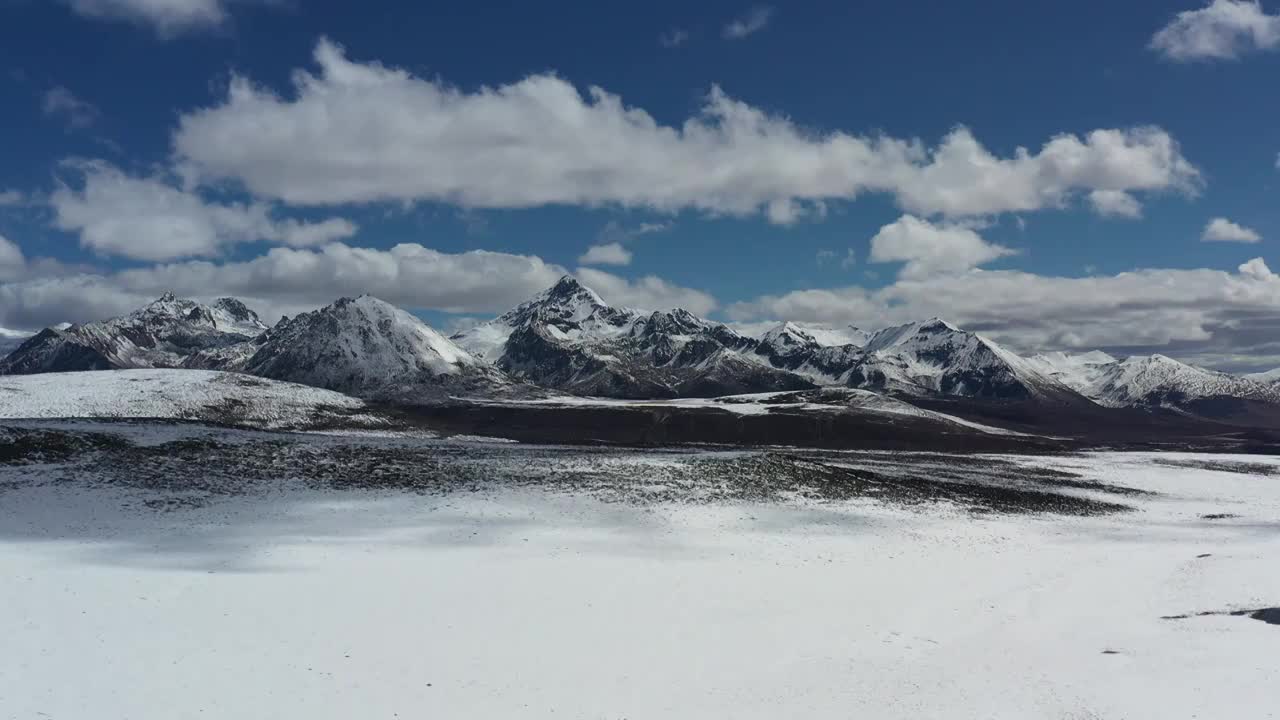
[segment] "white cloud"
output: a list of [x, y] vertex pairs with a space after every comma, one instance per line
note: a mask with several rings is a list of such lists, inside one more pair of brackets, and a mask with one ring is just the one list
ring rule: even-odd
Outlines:
[[1224, 59], [1233, 59], [1246, 52], [1254, 50], [1274, 50], [1280, 47], [1280, 16], [1266, 14], [1258, 0], [1214, 0], [1202, 9], [1180, 12], [1151, 39], [1150, 48], [1173, 60], [1182, 61]]
[[882, 227], [870, 241], [871, 249], [869, 259], [873, 262], [905, 262], [900, 275], [904, 278], [919, 278], [946, 273], [962, 272], [1002, 257], [1017, 254], [1015, 250], [987, 242], [973, 229], [956, 225], [937, 225], [910, 215], [904, 215], [896, 221]]
[[1053, 137], [1035, 154], [1021, 147], [1009, 159], [998, 158], [982, 147], [966, 128], [955, 130], [926, 158], [889, 170], [903, 174], [895, 183], [900, 205], [912, 213], [960, 216], [1037, 210], [1065, 205], [1075, 191], [1170, 191], [1195, 192], [1200, 182], [1200, 172], [1184, 158], [1174, 138], [1158, 128], [1146, 127], [1124, 130], [1094, 130], [1082, 138], [1067, 133]]
[[26, 259], [20, 248], [0, 234], [0, 282], [20, 276], [26, 265]]
[[287, 245], [299, 247], [316, 246], [352, 237], [360, 230], [356, 224], [344, 218], [329, 218], [320, 222], [310, 223], [302, 222], [291, 218], [283, 221], [273, 222], [269, 231], [262, 235], [264, 239], [280, 241]]
[[765, 211], [766, 216], [771, 223], [778, 225], [793, 225], [806, 215], [806, 207], [795, 200], [787, 198], [771, 200], [767, 205]]
[[1095, 213], [1101, 216], [1134, 219], [1142, 218], [1142, 205], [1131, 195], [1125, 191], [1105, 190], [1097, 190], [1090, 193], [1088, 197]]
[[160, 177], [135, 178], [103, 162], [83, 162], [72, 166], [82, 174], [83, 185], [79, 190], [63, 185], [52, 194], [49, 202], [55, 212], [55, 226], [62, 230], [78, 232], [82, 246], [100, 253], [144, 260], [162, 260], [216, 255], [230, 244], [263, 240], [294, 245], [315, 245], [349, 237], [358, 230], [352, 222], [336, 218], [317, 223], [273, 219], [270, 206], [263, 203], [215, 203], [180, 188]]
[[1205, 242], [1221, 242], [1258, 243], [1263, 238], [1254, 230], [1237, 224], [1225, 218], [1219, 217], [1209, 221], [1202, 234], [1201, 240]]
[[629, 265], [635, 254], [625, 247], [626, 243], [645, 235], [666, 232], [673, 226], [671, 222], [642, 222], [636, 225], [625, 225], [615, 220], [610, 220], [597, 234], [596, 242], [579, 258], [578, 263], [586, 265], [600, 264], [615, 265]]
[[715, 299], [708, 293], [675, 285], [652, 275], [630, 280], [600, 270], [589, 268], [578, 268], [575, 274], [581, 282], [596, 291], [606, 302], [615, 305], [651, 310], [661, 310], [683, 308], [697, 315], [706, 315], [715, 310], [718, 305]]
[[[950, 275], [902, 279], [878, 291], [857, 287], [800, 290], [732, 304], [727, 313], [739, 322], [778, 319], [878, 327], [939, 315], [1026, 352], [1054, 349], [1128, 348], [1135, 352], [1166, 351], [1170, 343], [1184, 354], [1196, 351], [1201, 362], [1221, 362], [1244, 353], [1273, 353], [1280, 361], [1280, 343], [1275, 342], [1275, 329], [1280, 323], [1280, 279], [1258, 258], [1242, 265], [1236, 273], [1207, 269], [1182, 270], [1150, 269], [1105, 276], [1075, 278], [1045, 276], [1017, 271], [973, 271]], [[1252, 327], [1262, 337], [1249, 338]]]
[[0, 207], [10, 207], [22, 205], [26, 203], [26, 198], [23, 192], [15, 190], [2, 190], [0, 193]]
[[1263, 259], [1259, 257], [1250, 260], [1240, 266], [1239, 270], [1241, 274], [1260, 280], [1267, 280], [1273, 277], [1273, 274]]
[[[472, 314], [500, 314], [554, 284], [567, 270], [534, 256], [485, 251], [445, 253], [417, 244], [400, 244], [388, 250], [352, 247], [337, 242], [318, 248], [273, 248], [265, 254], [244, 262], [185, 261], [106, 273], [84, 272], [33, 272], [32, 261], [20, 280], [0, 283], [0, 326], [33, 330], [62, 321], [83, 322], [126, 313], [166, 291], [206, 299], [229, 295], [242, 298], [269, 320], [321, 306], [341, 297], [370, 293], [405, 308]], [[712, 296], [650, 276], [631, 281], [609, 273], [583, 268], [576, 275], [612, 303], [659, 309], [682, 306], [699, 313], [711, 312], [717, 305]]]
[[551, 285], [566, 272], [563, 267], [547, 263], [536, 257], [481, 251], [448, 254], [415, 244], [402, 244], [387, 250], [358, 248], [336, 243], [319, 248], [275, 248], [247, 262], [215, 262], [194, 260], [105, 273], [86, 272], [53, 276], [37, 276], [17, 282], [0, 283], [0, 326], [32, 329], [62, 321], [82, 322], [127, 312], [167, 290], [207, 299], [226, 295], [241, 297], [266, 315], [292, 314], [331, 302], [340, 296], [370, 293], [405, 307], [468, 313], [495, 313], [504, 311]]
[[357, 202], [434, 200], [469, 208], [523, 208], [549, 205], [618, 206], [673, 212], [685, 209], [740, 216], [764, 212], [773, 222], [792, 223], [807, 212], [821, 216], [827, 200], [849, 200], [868, 192], [891, 194], [902, 208], [917, 215], [976, 216], [1064, 207], [1086, 192], [1196, 192], [1200, 173], [1182, 154], [1175, 140], [1160, 128], [1105, 129], [1053, 137], [1036, 152], [1021, 148], [1008, 157], [993, 156], [967, 128], [957, 128], [931, 149], [918, 140], [812, 131], [733, 99], [714, 86], [699, 113], [677, 126], [663, 126], [642, 109], [627, 107], [619, 96], [593, 86], [584, 97], [574, 86], [553, 74], [532, 75], [516, 83], [468, 92], [379, 64], [349, 61], [341, 48], [323, 39], [314, 51], [318, 72], [295, 72], [293, 93], [281, 97], [240, 77], [233, 78], [227, 96], [215, 106], [183, 115], [173, 138], [174, 154], [189, 177], [202, 182], [237, 180], [256, 195], [311, 206]]
[[62, 118], [69, 129], [81, 129], [91, 126], [97, 121], [101, 114], [100, 110], [94, 105], [79, 98], [67, 88], [62, 86], [56, 86], [47, 91], [42, 97], [42, 111], [47, 116]]
[[728, 39], [739, 39], [744, 38], [762, 30], [769, 24], [774, 12], [774, 8], [767, 6], [755, 6], [741, 17], [735, 19], [726, 25], [723, 30], [723, 36]]
[[629, 265], [633, 258], [633, 253], [617, 242], [591, 246], [586, 253], [579, 257], [578, 262], [584, 265]]
[[674, 28], [659, 35], [659, 42], [663, 47], [672, 48], [683, 46], [688, 42], [690, 35], [687, 30], [679, 28]]
[[153, 27], [162, 37], [169, 37], [188, 31], [213, 28], [223, 24], [229, 19], [228, 6], [233, 1], [272, 4], [277, 0], [64, 0], [78, 15], [98, 19], [122, 20]]

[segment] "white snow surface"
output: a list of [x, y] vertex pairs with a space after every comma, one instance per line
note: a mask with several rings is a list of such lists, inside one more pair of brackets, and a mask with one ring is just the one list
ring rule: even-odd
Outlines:
[[1075, 370], [1111, 364], [1117, 362], [1116, 358], [1102, 351], [1096, 350], [1082, 353], [1070, 353], [1059, 351], [1037, 354], [1026, 359], [1046, 374], [1066, 373]]
[[293, 428], [306, 426], [319, 415], [331, 413], [352, 414], [351, 422], [378, 424], [374, 417], [360, 414], [366, 407], [362, 401], [332, 391], [233, 373], [200, 370], [138, 369], [39, 374], [0, 377], [0, 419], [71, 418], [129, 418], [207, 420], [222, 421], [231, 407], [237, 424], [268, 428]]
[[[1157, 460], [1243, 460], [1275, 467], [1276, 458], [1135, 454], [1094, 454], [1016, 461], [1077, 469], [1093, 478], [1159, 493], [1130, 499], [1138, 512], [1104, 517], [974, 516], [939, 506], [910, 510], [874, 502], [633, 506], [527, 491], [440, 497], [393, 492], [324, 492], [282, 484], [272, 492], [169, 513], [146, 510], [137, 491], [83, 488], [5, 469], [0, 517], [0, 718], [262, 719], [435, 718], [864, 718], [869, 720], [1079, 718], [1269, 718], [1280, 708], [1279, 628], [1245, 617], [1217, 615], [1165, 621], [1161, 616], [1280, 606], [1280, 486], [1275, 477], [1156, 465]], [[1227, 512], [1239, 517], [1207, 521], [1201, 515]]]
[[500, 319], [496, 319], [475, 326], [452, 336], [451, 340], [460, 346], [465, 346], [466, 350], [475, 357], [490, 363], [496, 362], [502, 355], [505, 350], [505, 345], [514, 328]]
[[406, 311], [368, 295], [355, 298], [350, 304], [350, 320], [363, 326], [376, 327], [380, 330], [380, 344], [371, 349], [368, 343], [355, 344], [351, 333], [339, 333], [337, 340], [348, 345], [349, 351], [359, 354], [361, 363], [374, 373], [383, 370], [393, 372], [406, 365], [425, 364], [436, 374], [451, 374], [459, 371], [460, 366], [480, 364], [474, 358], [447, 338]]
[[763, 343], [777, 348], [789, 344], [803, 344], [807, 341], [823, 347], [838, 347], [850, 345], [862, 347], [868, 342], [869, 334], [854, 326], [839, 327], [825, 324], [787, 321], [775, 326], [759, 338]]
[[351, 392], [364, 392], [401, 382], [412, 382], [431, 377], [458, 375], [470, 369], [488, 370], [488, 366], [410, 313], [382, 300], [367, 295], [356, 298], [343, 298], [328, 306], [281, 323], [244, 367], [252, 373]]
[[1280, 367], [1269, 371], [1252, 373], [1242, 376], [1248, 379], [1268, 384], [1280, 382]]

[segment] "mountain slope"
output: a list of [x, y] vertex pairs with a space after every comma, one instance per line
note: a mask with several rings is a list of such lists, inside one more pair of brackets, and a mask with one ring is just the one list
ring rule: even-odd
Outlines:
[[783, 321], [758, 338], [762, 346], [778, 348], [813, 344], [822, 347], [837, 347], [846, 346], [863, 347], [870, 338], [870, 334], [854, 326], [836, 327], [820, 324]]
[[1266, 384], [1271, 384], [1280, 383], [1280, 368], [1264, 372], [1252, 373], [1244, 375], [1245, 378]]
[[482, 360], [477, 359], [414, 316], [390, 304], [367, 295], [356, 298], [342, 298], [329, 306], [282, 321], [264, 336], [262, 344], [244, 364], [244, 372], [363, 396], [410, 400], [446, 388], [482, 390], [495, 385], [506, 385], [506, 379]]
[[31, 333], [15, 331], [0, 327], [0, 358], [5, 357], [23, 343], [32, 337]]
[[849, 374], [847, 382], [850, 386], [890, 391], [914, 395], [937, 395], [1016, 400], [1034, 399], [1038, 400], [1073, 401], [1079, 399], [1078, 394], [1057, 380], [1043, 373], [1032, 363], [980, 335], [965, 331], [941, 319], [933, 319], [884, 329], [872, 335], [863, 349], [865, 355]]
[[609, 306], [593, 291], [567, 275], [549, 289], [494, 320], [453, 336], [453, 340], [469, 351], [492, 362], [516, 378], [577, 394], [624, 398], [698, 397], [747, 392], [812, 388], [812, 382], [774, 366], [751, 353], [758, 343], [719, 323], [703, 320], [684, 310], [647, 312]]
[[103, 321], [57, 328], [47, 328], [24, 342], [0, 362], [0, 374], [12, 374], [134, 368], [227, 365], [217, 357], [235, 358], [239, 355], [230, 348], [245, 346], [267, 329], [252, 311], [234, 298], [222, 298], [210, 306], [166, 294], [159, 299], [128, 315]]
[[1093, 351], [1085, 353], [1074, 354], [1059, 351], [1039, 354], [1026, 359], [1030, 364], [1041, 372], [1079, 391], [1091, 385], [1107, 367], [1117, 362], [1115, 358], [1102, 351]]
[[1162, 355], [1131, 357], [1121, 361], [1101, 366], [1090, 376], [1088, 383], [1080, 387], [1081, 392], [1102, 404], [1113, 407], [1134, 406], [1178, 407], [1190, 402], [1221, 398], [1231, 398], [1268, 403], [1280, 403], [1280, 389], [1257, 381], [1188, 365]]

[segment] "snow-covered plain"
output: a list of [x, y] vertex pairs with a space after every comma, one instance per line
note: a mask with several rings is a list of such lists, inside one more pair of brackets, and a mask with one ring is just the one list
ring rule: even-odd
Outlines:
[[271, 429], [307, 427], [338, 416], [348, 425], [377, 426], [385, 422], [368, 413], [364, 402], [346, 395], [307, 386], [232, 373], [205, 370], [139, 369], [54, 373], [0, 377], [0, 419], [65, 418], [131, 418], [218, 421]]
[[[905, 508], [875, 501], [707, 504], [606, 502], [573, 493], [494, 489], [434, 496], [390, 491], [323, 491], [282, 482], [199, 507], [149, 510], [141, 489], [42, 481], [40, 466], [0, 467], [0, 718], [567, 718], [1268, 718], [1280, 712], [1280, 628], [1246, 617], [1216, 615], [1169, 621], [1161, 616], [1280, 606], [1280, 462], [1272, 458], [1142, 454], [1097, 454], [1013, 460], [1079, 471], [1087, 477], [1159, 494], [1123, 498], [1134, 512], [1087, 517], [969, 513], [944, 503]], [[636, 472], [673, 461], [654, 453], [619, 458]], [[196, 430], [162, 428], [165, 439]]]

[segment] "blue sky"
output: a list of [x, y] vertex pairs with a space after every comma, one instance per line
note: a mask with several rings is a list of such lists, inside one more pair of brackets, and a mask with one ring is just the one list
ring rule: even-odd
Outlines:
[[[23, 329], [120, 310], [163, 285], [197, 296], [241, 294], [269, 314], [298, 311], [351, 291], [381, 294], [443, 325], [499, 311], [563, 270], [576, 272], [614, 302], [651, 306], [677, 304], [744, 325], [787, 319], [877, 326], [918, 313], [946, 314], [1024, 349], [1101, 347], [1168, 352], [1226, 368], [1280, 364], [1280, 353], [1257, 329], [1280, 327], [1280, 289], [1265, 263], [1280, 228], [1278, 213], [1280, 6], [1241, 1], [1097, 3], [696, 3], [445, 3], [175, 0], [0, 0], [0, 90], [5, 118], [0, 153], [0, 236], [21, 255], [0, 278], [0, 325]], [[958, 131], [982, 156], [952, 164], [937, 160]], [[588, 266], [578, 260], [592, 245], [616, 245], [594, 256], [615, 262]], [[359, 87], [336, 76], [344, 69], [378, 78]], [[294, 83], [298, 72], [309, 72], [316, 90], [310, 97]], [[234, 103], [227, 87], [239, 82], [253, 102]], [[735, 135], [730, 110], [752, 116]], [[712, 138], [702, 143], [683, 128], [690, 121]]]

